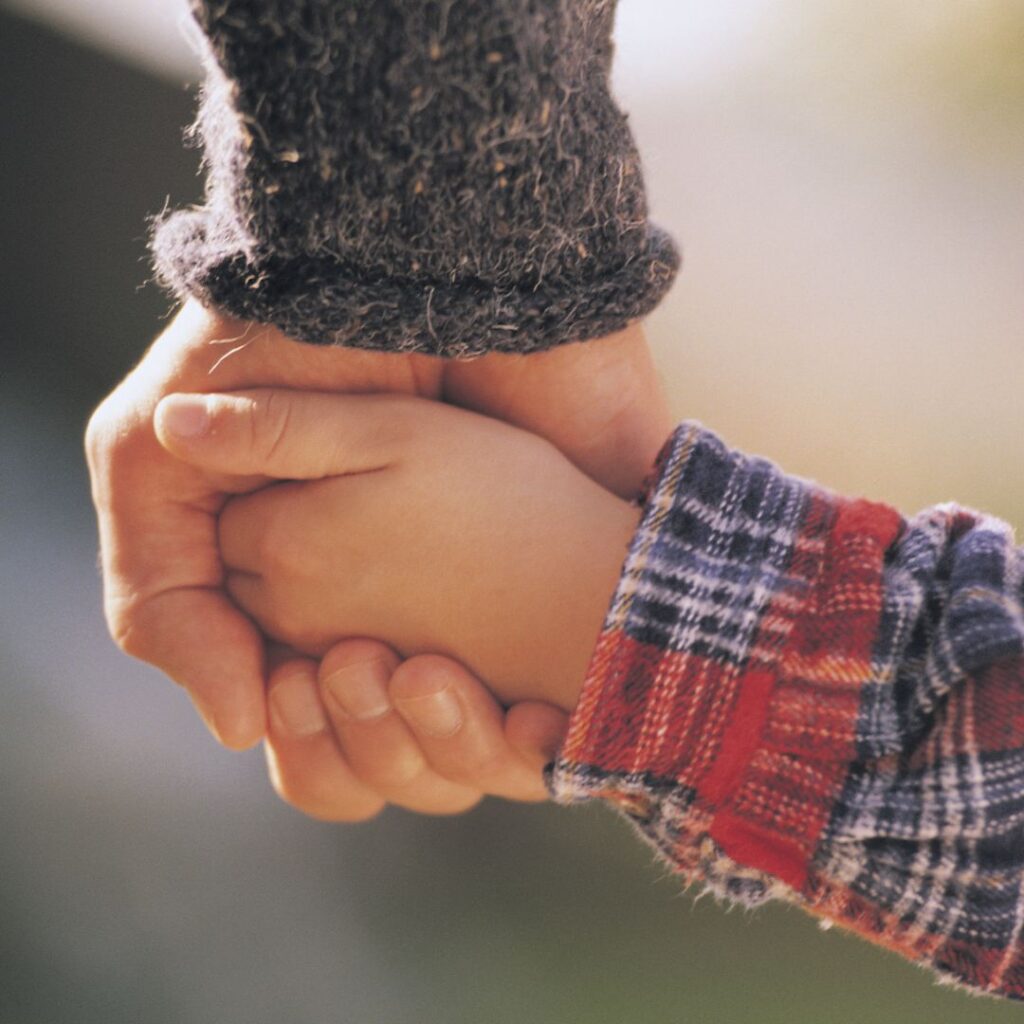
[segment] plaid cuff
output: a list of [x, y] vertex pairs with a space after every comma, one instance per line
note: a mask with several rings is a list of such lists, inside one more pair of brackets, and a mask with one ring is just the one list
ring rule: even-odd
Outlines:
[[1024, 999], [1024, 560], [1005, 524], [952, 506], [939, 506], [906, 523], [891, 507], [837, 497], [766, 462], [737, 453], [697, 425], [683, 424], [664, 449], [559, 759], [549, 771], [551, 795], [563, 804], [599, 797], [619, 808], [686, 879], [750, 906], [780, 896], [938, 971], [945, 979], [983, 991]]
[[[838, 793], [853, 747], [860, 685], [868, 665], [880, 607], [880, 591], [861, 546], [885, 550], [900, 522], [892, 510], [837, 498], [811, 484], [784, 474], [770, 462], [736, 453], [698, 425], [683, 424], [665, 448], [563, 748], [550, 778], [554, 798], [565, 803], [601, 795], [629, 814], [657, 846], [690, 878], [721, 878], [724, 889], [757, 903], [780, 883], [800, 889], [822, 827]], [[843, 571], [848, 599], [825, 623], [816, 615], [814, 635], [828, 639], [825, 651], [815, 652], [805, 615], [825, 577]], [[820, 652], [831, 661], [835, 686], [789, 690], [782, 679], [793, 675], [794, 659], [815, 657]], [[745, 866], [735, 879], [722, 856]], [[807, 756], [797, 764], [790, 755], [794, 747]], [[813, 756], [823, 743], [825, 759]], [[850, 756], [837, 758], [837, 744]]]

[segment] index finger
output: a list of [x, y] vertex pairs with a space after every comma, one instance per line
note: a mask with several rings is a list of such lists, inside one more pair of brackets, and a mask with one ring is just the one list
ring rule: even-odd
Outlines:
[[157, 666], [186, 689], [215, 736], [226, 746], [240, 750], [255, 744], [264, 734], [263, 643], [254, 626], [219, 592], [222, 570], [216, 547], [216, 510], [223, 499], [213, 490], [217, 483], [175, 460], [158, 445], [150, 424], [125, 424], [123, 418], [101, 407], [88, 428], [87, 449], [99, 526], [106, 617], [112, 636], [124, 652]]
[[217, 589], [180, 587], [155, 595], [133, 608], [129, 629], [120, 646], [128, 653], [160, 669], [186, 690], [211, 733], [227, 748], [239, 750], [250, 748], [265, 736], [264, 642], [254, 625]]

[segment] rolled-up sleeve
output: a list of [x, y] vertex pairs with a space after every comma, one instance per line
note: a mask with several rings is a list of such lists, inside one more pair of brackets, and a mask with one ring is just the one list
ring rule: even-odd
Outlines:
[[645, 507], [564, 745], [549, 777], [552, 794], [563, 803], [602, 797], [624, 812], [685, 879], [750, 907], [771, 898], [784, 898], [977, 990], [1024, 999], [1024, 700], [1022, 556], [1006, 523], [954, 506], [937, 506], [907, 521], [889, 506], [841, 497], [729, 448], [701, 426], [683, 424], [663, 451], [645, 499]]

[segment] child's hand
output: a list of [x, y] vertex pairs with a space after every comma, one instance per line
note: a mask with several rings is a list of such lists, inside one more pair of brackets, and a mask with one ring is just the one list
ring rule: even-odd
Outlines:
[[215, 517], [227, 495], [255, 485], [232, 472], [211, 475], [175, 459], [157, 443], [152, 415], [159, 400], [171, 392], [213, 392], [266, 386], [350, 392], [407, 392], [438, 397], [520, 424], [548, 438], [589, 475], [622, 494], [633, 495], [673, 424], [638, 324], [615, 336], [526, 356], [489, 355], [476, 360], [447, 362], [429, 357], [314, 346], [289, 340], [272, 327], [240, 323], [189, 301], [140, 363], [92, 415], [85, 441], [100, 532], [105, 612], [114, 641], [125, 651], [160, 668], [184, 687], [217, 737], [228, 746], [242, 748], [257, 742], [265, 733], [264, 640], [222, 592]]
[[206, 469], [312, 482], [283, 484], [231, 502], [220, 516], [220, 544], [231, 593], [269, 634], [301, 650], [318, 654], [342, 636], [373, 636], [387, 641], [404, 653], [450, 653], [483, 677], [505, 702], [534, 697], [572, 708], [638, 517], [637, 511], [584, 476], [547, 442], [514, 427], [433, 402], [397, 396], [347, 396], [267, 390], [213, 396], [170, 396], [157, 408], [156, 425], [163, 444], [181, 458]]

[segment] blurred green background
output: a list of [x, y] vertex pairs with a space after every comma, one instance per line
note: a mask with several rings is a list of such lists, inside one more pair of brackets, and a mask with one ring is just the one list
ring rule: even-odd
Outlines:
[[[213, 746], [177, 688], [116, 652], [102, 627], [95, 535], [79, 441], [88, 413], [158, 332], [168, 305], [146, 279], [145, 216], [197, 196], [196, 157], [179, 144], [193, 104], [185, 82], [194, 71], [174, 0], [25, 0], [0, 5], [2, 303], [0, 573], [0, 1024], [405, 1022], [714, 1022], [772, 1024], [995, 1022], [1019, 1018], [1020, 1008], [935, 987], [927, 974], [783, 907], [748, 915], [687, 897], [622, 823], [601, 809], [526, 808], [489, 803], [460, 820], [424, 820], [397, 811], [352, 829], [309, 822], [276, 801], [257, 754], [229, 755]], [[838, 489], [890, 500], [906, 510], [953, 497], [1024, 524], [1022, 372], [1024, 360], [1024, 7], [1015, 0], [741, 0], [621, 0], [618, 86], [646, 158], [654, 212], [684, 242], [686, 272], [650, 325], [655, 352], [678, 415], [700, 418], [731, 441]]]

